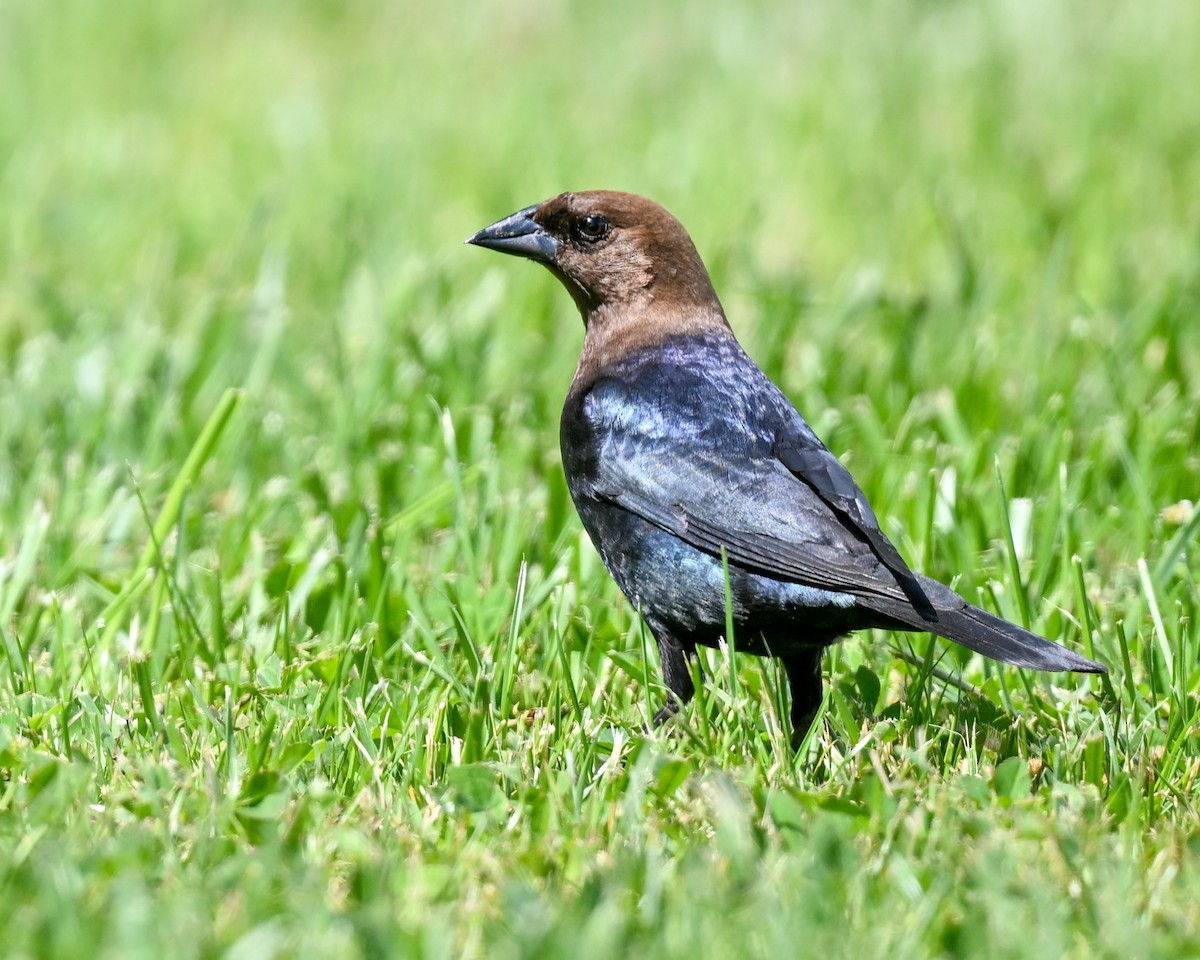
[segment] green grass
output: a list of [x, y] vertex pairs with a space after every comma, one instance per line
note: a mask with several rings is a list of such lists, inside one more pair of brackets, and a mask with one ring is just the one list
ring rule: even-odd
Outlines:
[[[1200, 953], [1198, 516], [1168, 507], [1200, 495], [1200, 116], [1200, 19], [1186, 0], [1141, 7], [1076, 2], [664, 4], [481, 3], [459, 10], [376, 3], [153, 4], [0, 0], [0, 952], [7, 957], [954, 957], [1190, 957]], [[741, 339], [854, 471], [907, 558], [987, 606], [1111, 665], [1110, 681], [1003, 669], [923, 637], [865, 633], [833, 651], [824, 724], [798, 759], [786, 750], [786, 686], [774, 665], [712, 652], [698, 700], [666, 731], [642, 733], [662, 694], [650, 639], [605, 573], [571, 509], [557, 454], [557, 416], [582, 335], [568, 297], [544, 271], [461, 246], [480, 225], [566, 188], [642, 191], [666, 204], [693, 232]]]

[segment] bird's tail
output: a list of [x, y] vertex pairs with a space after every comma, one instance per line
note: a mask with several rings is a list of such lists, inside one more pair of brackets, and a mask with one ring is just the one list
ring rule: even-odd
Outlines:
[[920, 583], [933, 602], [934, 608], [918, 611], [904, 603], [871, 604], [876, 610], [912, 629], [934, 633], [994, 660], [1046, 672], [1108, 673], [1107, 668], [1047, 639], [1000, 618], [968, 603], [944, 585], [920, 575]]

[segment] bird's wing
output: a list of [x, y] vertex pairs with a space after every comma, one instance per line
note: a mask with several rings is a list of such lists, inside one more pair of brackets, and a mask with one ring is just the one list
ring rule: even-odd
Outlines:
[[703, 425], [675, 422], [661, 410], [647, 412], [612, 390], [588, 406], [587, 416], [597, 455], [591, 487], [595, 497], [624, 508], [699, 549], [719, 557], [723, 547], [731, 563], [765, 575], [826, 590], [906, 600], [909, 596], [890, 566], [880, 558], [874, 539], [890, 547], [900, 568], [912, 575], [883, 535], [865, 498], [842, 466], [826, 451], [829, 462], [812, 458], [821, 466], [821, 478], [815, 482], [797, 476], [796, 467], [808, 462], [808, 453], [788, 447], [786, 462], [778, 451], [763, 449], [753, 454], [752, 445], [729, 433], [729, 424]]
[[843, 464], [814, 437], [793, 431], [777, 438], [773, 451], [778, 460], [797, 478], [810, 487], [842, 520], [853, 533], [867, 542], [876, 556], [895, 578], [911, 601], [919, 608], [929, 604], [919, 580], [881, 529], [878, 520], [865, 495]]

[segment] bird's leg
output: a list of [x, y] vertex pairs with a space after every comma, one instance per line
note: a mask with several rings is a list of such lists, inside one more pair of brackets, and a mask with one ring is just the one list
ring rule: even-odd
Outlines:
[[821, 668], [823, 649], [818, 646], [783, 658], [784, 666], [788, 676], [791, 690], [791, 700], [792, 748], [798, 749], [812, 724], [821, 705], [823, 697]]
[[682, 647], [664, 633], [656, 636], [659, 650], [664, 682], [669, 691], [666, 703], [654, 716], [651, 726], [658, 727], [675, 715], [692, 697], [695, 692], [687, 655]]

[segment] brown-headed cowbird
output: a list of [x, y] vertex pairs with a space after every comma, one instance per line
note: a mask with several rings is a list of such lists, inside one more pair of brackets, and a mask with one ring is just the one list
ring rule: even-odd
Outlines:
[[822, 650], [850, 631], [871, 627], [935, 633], [995, 660], [1044, 671], [1106, 672], [1103, 666], [968, 603], [945, 585], [912, 571], [884, 534], [862, 490], [790, 402], [746, 354], [735, 338], [698, 252], [681, 224], [662, 207], [642, 197], [613, 191], [564, 193], [514, 214], [478, 232], [467, 242], [541, 262], [565, 285], [583, 316], [585, 332], [582, 354], [561, 416], [560, 443], [568, 486], [580, 518], [611, 575], [642, 615], [656, 639], [669, 698], [654, 720], [661, 724], [694, 694], [688, 662], [697, 645], [717, 646], [724, 636], [730, 606], [737, 650], [782, 658], [791, 685], [794, 742], [806, 733], [822, 702]]

